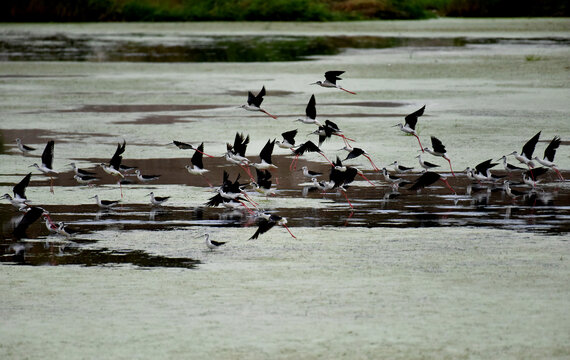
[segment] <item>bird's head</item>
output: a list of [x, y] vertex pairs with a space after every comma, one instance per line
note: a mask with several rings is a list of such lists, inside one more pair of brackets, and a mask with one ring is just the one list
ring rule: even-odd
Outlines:
[[317, 81], [315, 82], [308, 85], [322, 85], [322, 81]]

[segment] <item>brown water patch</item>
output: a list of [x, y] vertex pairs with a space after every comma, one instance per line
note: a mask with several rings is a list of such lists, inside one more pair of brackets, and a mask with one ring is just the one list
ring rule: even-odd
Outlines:
[[158, 104], [133, 104], [131, 105], [86, 105], [72, 109], [59, 110], [58, 112], [88, 112], [111, 113], [149, 112], [183, 111], [209, 110], [212, 109], [225, 108], [225, 105], [192, 105]]
[[133, 121], [115, 121], [111, 123], [118, 124], [132, 124], [151, 125], [155, 125], [172, 124], [184, 122], [190, 122], [193, 120], [188, 120], [188, 118], [184, 116], [172, 115], [148, 115], [137, 119]]
[[[236, 96], [240, 96], [246, 98], [247, 98], [247, 94], [250, 90], [253, 94], [257, 94], [261, 89], [260, 87], [259, 89], [239, 90], [230, 90], [223, 93], [225, 95]], [[266, 87], [266, 96], [277, 96], [275, 97], [283, 96], [287, 96], [302, 93], [300, 92], [296, 92], [281, 90], [268, 90]]]
[[410, 104], [398, 102], [375, 101], [367, 101], [365, 102], [353, 102], [331, 103], [323, 103], [322, 105], [345, 106], [352, 106], [373, 107], [399, 107], [408, 105]]

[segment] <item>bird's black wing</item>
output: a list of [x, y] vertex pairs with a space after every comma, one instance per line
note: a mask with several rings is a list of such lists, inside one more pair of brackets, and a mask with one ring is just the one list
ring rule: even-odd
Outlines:
[[482, 162], [475, 166], [475, 169], [481, 174], [487, 175], [486, 174], [488, 169], [489, 169], [497, 165], [497, 163], [491, 163], [492, 161], [492, 159], [488, 159], [488, 160]]
[[310, 99], [306, 107], [305, 113], [306, 111], [306, 116], [311, 119], [316, 119], [317, 114], [316, 111], [316, 102], [314, 94], [313, 94]]
[[47, 168], [52, 169], [53, 169], [53, 165], [54, 149], [54, 141], [52, 140], [47, 143], [45, 148], [42, 154], [42, 164], [44, 164]]
[[347, 156], [345, 159], [346, 160], [355, 158], [363, 154], [364, 152], [362, 149], [358, 148], [354, 148]]
[[215, 207], [223, 203], [225, 200], [219, 193], [209, 199], [205, 204], [206, 206], [211, 207]]
[[262, 149], [259, 156], [263, 160], [269, 164], [273, 163], [272, 162], [272, 159], [271, 159], [274, 148], [275, 140], [272, 141], [268, 140], [268, 141]]
[[332, 84], [336, 84], [337, 79], [338, 80], [342, 80], [339, 76], [345, 72], [346, 71], [329, 71], [325, 72], [325, 79], [332, 83]]
[[203, 152], [204, 145], [202, 142], [200, 145], [194, 153], [191, 159], [191, 163], [195, 166], [201, 169], [203, 169], [203, 156], [202, 152]]
[[256, 98], [251, 91], [248, 91], [248, 99], [247, 101], [248, 105], [252, 105], [255, 104]]
[[302, 144], [298, 149], [294, 150], [294, 154], [297, 155], [302, 155], [306, 152], [318, 152], [320, 153], [321, 151], [318, 146], [311, 141], [310, 140]]
[[415, 130], [415, 127], [417, 123], [418, 119], [418, 117], [423, 115], [425, 108], [425, 104], [423, 107], [416, 111], [410, 114], [405, 117], [405, 121], [411, 129]]
[[254, 103], [255, 106], [260, 107], [262, 102], [263, 102], [263, 98], [266, 94], [266, 91], [264, 85], [261, 90], [257, 95], [255, 98]]
[[275, 226], [276, 222], [272, 220], [268, 220], [262, 217], [259, 221], [259, 225], [257, 231], [250, 237], [250, 241], [252, 239], [256, 239], [262, 234], [268, 231], [274, 226]]
[[438, 165], [430, 162], [424, 161], [424, 164], [430, 167], [441, 167]]
[[212, 240], [209, 241], [215, 246], [220, 246], [225, 244], [227, 242], [220, 242]]
[[14, 230], [13, 234], [16, 238], [20, 238], [25, 237], [25, 233], [28, 227], [36, 221], [41, 217], [45, 210], [39, 207], [31, 207], [24, 215]]
[[541, 132], [542, 131], [540, 131], [524, 145], [521, 153], [529, 159], [531, 159], [536, 145], [539, 139]]
[[122, 146], [119, 142], [117, 148], [113, 156], [110, 161], [110, 166], [114, 168], [115, 170], [119, 171], [122, 159], [122, 154], [124, 153], [126, 145], [126, 141], [124, 140]]
[[445, 147], [439, 139], [433, 136], [431, 136], [432, 147], [435, 152], [443, 154], [447, 152], [446, 151]]
[[173, 143], [175, 145], [179, 148], [184, 150], [189, 149], [194, 149], [194, 147], [190, 144], [189, 144], [182, 142], [174, 140]]
[[340, 129], [337, 124], [327, 119], [326, 121], [325, 119], [325, 129], [327, 129], [328, 128], [331, 132], [336, 132], [340, 131]]
[[552, 141], [551, 141], [547, 147], [544, 152], [544, 156], [548, 161], [553, 162], [554, 160], [555, 155], [556, 151], [561, 143], [561, 138], [557, 136], [555, 136]]
[[235, 154], [245, 157], [245, 153], [250, 140], [249, 135], [244, 139], [244, 138], [243, 134], [236, 133], [236, 136], [234, 142], [233, 150]]
[[352, 167], [348, 167], [345, 173], [345, 177], [344, 180], [343, 185], [347, 185], [354, 181], [355, 178], [358, 173], [358, 171], [356, 168]]
[[432, 184], [440, 178], [440, 175], [434, 172], [426, 172], [422, 175], [421, 175], [409, 189], [410, 190], [417, 190], [430, 185]]
[[329, 181], [330, 181], [334, 184], [334, 188], [335, 187], [341, 186], [344, 182], [345, 178], [345, 173], [342, 171], [338, 170], [334, 167], [331, 167], [331, 169], [329, 175]]
[[281, 134], [284, 140], [286, 140], [289, 144], [294, 145], [295, 143], [295, 137], [298, 131], [297, 129], [289, 131], [288, 131]]
[[532, 169], [526, 171], [525, 174], [527, 177], [531, 177], [535, 180], [540, 176], [544, 174], [548, 171], [549, 168], [545, 167], [541, 167]]
[[13, 188], [14, 197], [16, 198], [18, 197], [22, 199], [27, 199], [25, 195], [25, 191], [27, 186], [28, 186], [31, 178], [32, 173], [31, 172], [28, 174], [16, 185]]

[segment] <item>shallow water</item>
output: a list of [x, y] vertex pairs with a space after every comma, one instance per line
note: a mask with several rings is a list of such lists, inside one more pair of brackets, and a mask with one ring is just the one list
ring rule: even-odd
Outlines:
[[[471, 184], [460, 170], [517, 150], [538, 131], [543, 131], [535, 153], [539, 156], [555, 134], [564, 140], [555, 157], [565, 179], [570, 176], [568, 97], [569, 42], [567, 20], [505, 20], [322, 24], [174, 24], [2, 25], [0, 80], [3, 150], [0, 156], [0, 184], [6, 192], [31, 170], [34, 174], [27, 194], [34, 204], [46, 208], [55, 221], [64, 221], [82, 232], [70, 239], [49, 234], [42, 221], [31, 225], [25, 239], [15, 240], [9, 224], [19, 213], [5, 201], [0, 206], [2, 228], [0, 269], [8, 280], [0, 288], [7, 296], [0, 309], [7, 321], [0, 324], [1, 358], [20, 358], [22, 345], [34, 356], [61, 357], [43, 346], [47, 335], [60, 351], [94, 358], [102, 346], [110, 349], [111, 357], [156, 357], [159, 347], [175, 358], [192, 351], [199, 357], [308, 358], [312, 357], [365, 358], [382, 353], [391, 358], [442, 357], [564, 358], [568, 356], [568, 236], [570, 213], [570, 185], [549, 171], [534, 190], [514, 185], [528, 194], [512, 200], [496, 185]], [[196, 144], [205, 141], [205, 151], [219, 157], [238, 130], [252, 136], [247, 155], [253, 160], [268, 138], [280, 138], [280, 132], [299, 128], [298, 142], [311, 139], [312, 126], [295, 123], [314, 92], [319, 118], [335, 121], [381, 168], [396, 160], [417, 170], [403, 177], [413, 182], [418, 176], [417, 141], [390, 126], [426, 103], [426, 114], [417, 122], [421, 139], [426, 147], [432, 134], [444, 141], [457, 176], [453, 178], [445, 161], [425, 155], [423, 159], [440, 164], [456, 195], [440, 183], [417, 193], [402, 189], [395, 193], [365, 158], [346, 162], [362, 169], [374, 186], [360, 178], [346, 191], [352, 206], [340, 193], [309, 191], [300, 171], [289, 172], [289, 151], [275, 148], [274, 196], [265, 197], [249, 193], [261, 208], [286, 217], [295, 241], [282, 227], [275, 227], [255, 241], [246, 241], [256, 231], [255, 223], [245, 210], [230, 211], [203, 206], [213, 194], [206, 181], [220, 185], [224, 169], [247, 182], [246, 172], [218, 158], [203, 160], [211, 170], [206, 179], [189, 175], [184, 168], [192, 153], [166, 144], [175, 139]], [[128, 142], [123, 162], [162, 177], [154, 183], [125, 185], [121, 205], [110, 211], [101, 211], [90, 197], [96, 194], [108, 200], [121, 199], [120, 187], [95, 165], [108, 161], [122, 138]], [[30, 168], [48, 139], [56, 140], [54, 166], [60, 172], [51, 195], [48, 179]], [[263, 104], [278, 120], [237, 109], [249, 91], [256, 93], [264, 84], [268, 92]], [[309, 86], [330, 69], [344, 69], [342, 85], [358, 95]], [[96, 171], [102, 180], [94, 187], [78, 186], [72, 177], [69, 161]], [[321, 148], [327, 157], [346, 156], [341, 138], [326, 141]], [[298, 163], [326, 173], [329, 166], [318, 154], [307, 154]], [[206, 250], [202, 234], [230, 243], [214, 252]], [[173, 197], [162, 207], [151, 207], [146, 193]], [[23, 157], [15, 147], [15, 137], [39, 149]], [[77, 316], [110, 331], [85, 332]], [[47, 329], [46, 320], [66, 324], [56, 335]], [[267, 35], [256, 49], [245, 47], [262, 32]], [[20, 265], [69, 265], [43, 268]], [[241, 328], [245, 320], [252, 324], [246, 333]], [[494, 174], [506, 175], [499, 164]], [[212, 334], [228, 340], [212, 341]], [[518, 173], [510, 181], [521, 181]]]

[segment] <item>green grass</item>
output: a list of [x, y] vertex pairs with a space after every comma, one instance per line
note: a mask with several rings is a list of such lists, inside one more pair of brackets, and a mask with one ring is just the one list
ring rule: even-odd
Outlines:
[[519, 16], [570, 16], [566, 1], [560, 0], [362, 0], [3, 0], [0, 5], [0, 21], [202, 21], [214, 20], [223, 21], [316, 21], [382, 19], [422, 19], [438, 16], [484, 17]]

